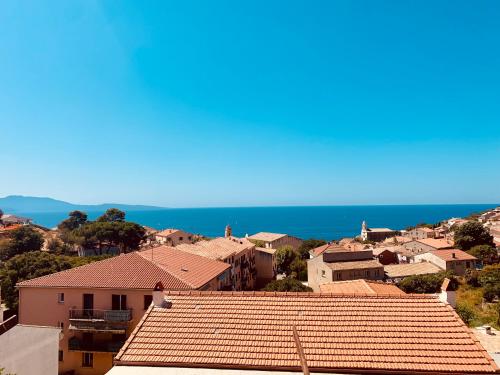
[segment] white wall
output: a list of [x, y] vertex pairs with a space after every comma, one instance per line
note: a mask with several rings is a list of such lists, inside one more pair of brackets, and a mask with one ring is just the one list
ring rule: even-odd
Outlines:
[[12, 373], [18, 375], [31, 375], [35, 374], [54, 375], [58, 374], [58, 361], [59, 339], [60, 329], [52, 327], [45, 327], [21, 325], [17, 325], [0, 336], [0, 368], [5, 368], [4, 373]]

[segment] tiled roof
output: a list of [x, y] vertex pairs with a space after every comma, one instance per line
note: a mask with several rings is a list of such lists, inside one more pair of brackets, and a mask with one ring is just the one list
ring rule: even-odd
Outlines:
[[392, 229], [388, 228], [368, 228], [367, 231], [372, 232], [396, 232]]
[[268, 254], [274, 255], [277, 250], [277, 249], [270, 248], [256, 247], [256, 251], [260, 251]]
[[326, 251], [339, 251], [343, 252], [354, 251], [333, 242], [332, 243], [328, 243], [315, 248], [310, 250], [310, 251], [314, 256], [318, 256], [322, 254]]
[[[451, 307], [430, 296], [403, 295], [399, 296], [338, 296], [317, 293], [211, 292], [167, 292], [166, 299], [170, 302], [163, 308], [151, 306], [116, 357], [115, 365], [242, 369], [281, 370], [301, 371], [301, 362], [297, 347], [302, 347], [306, 363], [311, 372], [321, 371], [331, 373], [438, 374], [494, 373], [497, 368], [493, 361]], [[298, 337], [294, 338], [294, 327]]]
[[477, 260], [477, 258], [461, 250], [457, 249], [445, 249], [441, 250], [437, 250], [431, 251], [431, 253], [445, 261], [462, 260]]
[[324, 264], [334, 271], [345, 270], [361, 269], [382, 268], [383, 266], [378, 260], [372, 259], [374, 260], [349, 261], [343, 262], [325, 262]]
[[413, 275], [417, 275], [437, 273], [442, 271], [442, 269], [435, 265], [429, 262], [421, 262], [417, 263], [412, 263], [402, 264], [388, 265], [384, 266], [384, 270], [389, 278], [396, 278], [409, 276]]
[[22, 224], [14, 224], [12, 225], [7, 226], [3, 227], [0, 227], [0, 233], [2, 232], [6, 232], [5, 233], [13, 231], [23, 226]]
[[413, 239], [402, 236], [395, 236], [387, 238], [382, 242], [385, 243], [394, 243], [394, 240], [395, 238], [398, 243], [404, 243], [412, 241], [412, 240]]
[[255, 245], [246, 239], [241, 239], [233, 237], [228, 238], [220, 237], [215, 239], [206, 241], [200, 241], [193, 244], [181, 244], [177, 246], [177, 249], [212, 259], [219, 260], [223, 260], [231, 256], [239, 253], [250, 248], [255, 247]]
[[148, 250], [121, 255], [64, 271], [21, 282], [17, 286], [24, 287], [55, 287], [88, 288], [144, 289], [151, 289], [160, 280], [166, 289], [179, 290], [195, 289], [201, 287], [230, 267], [224, 263], [180, 251], [167, 245]]
[[180, 231], [178, 230], [180, 229], [176, 229], [168, 228], [170, 229], [165, 229], [156, 233], [157, 236], [168, 236], [173, 234]]
[[396, 253], [402, 249], [402, 247], [400, 246], [387, 246], [383, 247], [375, 248], [373, 249], [373, 253], [376, 257], [385, 251]]
[[422, 243], [423, 243], [429, 246], [433, 247], [437, 249], [452, 248], [453, 244], [444, 239], [425, 238], [427, 239], [420, 239], [415, 241]]
[[258, 233], [248, 237], [248, 239], [258, 240], [267, 242], [271, 242], [287, 236], [286, 234], [275, 233], [265, 232], [260, 232]]
[[361, 279], [357, 280], [331, 282], [319, 285], [320, 291], [324, 293], [356, 295], [360, 294], [365, 295], [403, 295], [405, 293], [393, 284], [389, 284], [381, 282], [370, 281], [368, 280]]

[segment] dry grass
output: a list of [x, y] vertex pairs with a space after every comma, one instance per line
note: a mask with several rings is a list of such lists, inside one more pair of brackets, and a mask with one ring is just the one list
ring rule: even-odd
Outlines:
[[470, 326], [490, 325], [500, 330], [499, 321], [499, 317], [496, 303], [483, 303], [483, 288], [474, 288], [464, 283], [460, 285], [460, 286], [457, 292], [457, 303], [465, 304], [474, 311], [475, 317]]

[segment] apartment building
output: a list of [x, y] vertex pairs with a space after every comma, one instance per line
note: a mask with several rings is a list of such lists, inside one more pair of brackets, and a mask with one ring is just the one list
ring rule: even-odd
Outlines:
[[308, 273], [308, 285], [315, 291], [319, 291], [321, 284], [338, 281], [361, 279], [378, 280], [382, 280], [384, 276], [384, 267], [378, 260], [374, 259], [373, 250], [369, 249], [354, 251], [339, 247], [336, 245], [328, 245], [332, 247], [325, 249], [322, 245], [321, 252], [314, 248], [311, 253], [321, 253], [307, 261]]
[[278, 249], [284, 246], [290, 246], [295, 249], [298, 249], [301, 245], [303, 241], [296, 237], [285, 234], [265, 232], [260, 232], [246, 238], [252, 242], [259, 242], [263, 244], [262, 248], [263, 247]]
[[475, 269], [476, 267], [477, 258], [459, 249], [445, 249], [441, 250], [436, 250], [421, 254], [415, 256], [415, 263], [426, 261], [436, 265], [446, 271], [451, 271], [455, 274], [461, 276], [465, 275], [466, 271], [470, 269]]
[[63, 335], [59, 350], [59, 373], [102, 375], [111, 368], [113, 356], [117, 353], [152, 302], [152, 288], [160, 281], [168, 290], [217, 290], [224, 289], [231, 285], [230, 266], [225, 263], [177, 250], [171, 247], [163, 246], [144, 251], [125, 254], [79, 267], [26, 281], [19, 283], [19, 320], [20, 324], [57, 327], [61, 328]]
[[176, 248], [182, 251], [194, 254], [211, 259], [221, 261], [230, 265], [231, 271], [232, 289], [237, 291], [242, 290], [252, 290], [255, 288], [257, 276], [256, 259], [256, 245], [246, 239], [231, 236], [230, 228], [226, 229], [226, 237], [221, 237], [211, 240], [197, 242], [193, 244], [179, 244]]

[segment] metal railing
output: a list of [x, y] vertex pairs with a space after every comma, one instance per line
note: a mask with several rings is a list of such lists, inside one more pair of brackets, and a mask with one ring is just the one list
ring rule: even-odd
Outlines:
[[68, 347], [70, 351], [75, 351], [98, 352], [104, 352], [117, 353], [123, 345], [124, 345], [125, 341], [112, 341], [114, 340], [106, 341], [100, 341], [86, 342], [76, 337], [73, 337], [68, 340]]
[[97, 320], [113, 322], [127, 322], [131, 320], [132, 313], [132, 309], [120, 310], [111, 310], [89, 309], [69, 309], [69, 319], [90, 320]]

